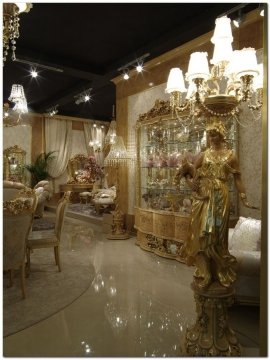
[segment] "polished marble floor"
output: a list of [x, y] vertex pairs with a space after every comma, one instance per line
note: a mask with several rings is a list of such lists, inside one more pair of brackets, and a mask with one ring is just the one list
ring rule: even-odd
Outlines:
[[[87, 243], [90, 259], [95, 268], [95, 278], [87, 291], [69, 306], [37, 324], [3, 339], [3, 356], [18, 357], [89, 357], [172, 357], [181, 356], [180, 341], [185, 332], [187, 326], [193, 324], [196, 317], [192, 290], [190, 288], [193, 270], [185, 265], [172, 260], [165, 259], [144, 251], [135, 245], [135, 238], [124, 240], [107, 240], [100, 225], [69, 218], [68, 221], [77, 224], [88, 224], [94, 231], [94, 238]], [[232, 327], [235, 331], [243, 347], [245, 356], [258, 356], [259, 338], [259, 312], [257, 307], [239, 307], [231, 310], [229, 316]], [[67, 241], [68, 235], [64, 228], [62, 241]], [[77, 246], [76, 251], [81, 251]]]

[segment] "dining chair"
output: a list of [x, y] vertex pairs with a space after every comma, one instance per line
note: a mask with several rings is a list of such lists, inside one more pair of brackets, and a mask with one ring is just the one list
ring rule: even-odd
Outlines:
[[3, 202], [3, 271], [9, 273], [9, 286], [13, 286], [13, 271], [18, 269], [22, 272], [20, 273], [21, 283], [22, 297], [26, 298], [25, 283], [25, 254], [26, 242], [32, 225], [37, 202], [37, 198], [35, 193], [32, 189], [26, 188], [18, 192], [16, 199]]
[[56, 212], [55, 224], [55, 228], [51, 230], [47, 230], [33, 231], [30, 233], [26, 242], [27, 271], [28, 275], [30, 271], [30, 255], [33, 250], [37, 249], [53, 247], [54, 249], [55, 262], [58, 267], [59, 272], [61, 271], [60, 258], [60, 252], [59, 250], [61, 235], [63, 227], [65, 214], [68, 202], [69, 202], [71, 191], [67, 191], [59, 201], [57, 205]]

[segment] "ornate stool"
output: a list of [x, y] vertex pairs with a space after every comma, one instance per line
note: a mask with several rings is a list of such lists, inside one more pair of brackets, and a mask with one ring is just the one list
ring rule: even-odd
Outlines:
[[81, 192], [80, 194], [79, 192], [80, 203], [83, 203], [84, 200], [87, 205], [88, 202], [88, 200], [89, 202], [92, 196], [92, 193], [90, 192]]

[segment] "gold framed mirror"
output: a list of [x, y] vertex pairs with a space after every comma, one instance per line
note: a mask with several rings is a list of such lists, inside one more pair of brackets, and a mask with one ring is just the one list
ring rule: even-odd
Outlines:
[[16, 145], [8, 148], [3, 151], [4, 157], [4, 180], [8, 180], [17, 182], [24, 183], [25, 179], [25, 165], [26, 151], [25, 151], [18, 146]]
[[69, 176], [68, 183], [80, 183], [79, 177], [78, 176], [84, 169], [84, 165], [87, 163], [88, 159], [86, 155], [81, 154], [77, 154], [71, 158], [70, 159], [68, 163], [68, 174]]

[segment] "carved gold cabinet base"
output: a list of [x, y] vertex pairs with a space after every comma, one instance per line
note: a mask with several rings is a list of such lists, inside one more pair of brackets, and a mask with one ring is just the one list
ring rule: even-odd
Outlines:
[[187, 238], [189, 223], [189, 217], [180, 215], [176, 213], [170, 212], [155, 211], [146, 209], [136, 208], [135, 211], [135, 227], [137, 230], [137, 238], [136, 245], [140, 246], [144, 250], [153, 252], [158, 255], [164, 257], [177, 260], [181, 262], [186, 262], [180, 255], [182, 247]]
[[195, 325], [187, 329], [184, 341], [183, 340], [182, 349], [183, 355], [190, 356], [212, 357], [229, 356], [234, 357], [241, 356], [241, 348], [234, 332], [229, 326], [228, 321], [227, 308], [232, 305], [234, 298], [234, 292], [233, 288], [226, 288], [221, 286], [216, 283], [212, 284], [210, 288], [206, 290], [200, 290], [193, 282], [192, 287], [194, 291], [194, 295], [196, 304], [197, 317]]

